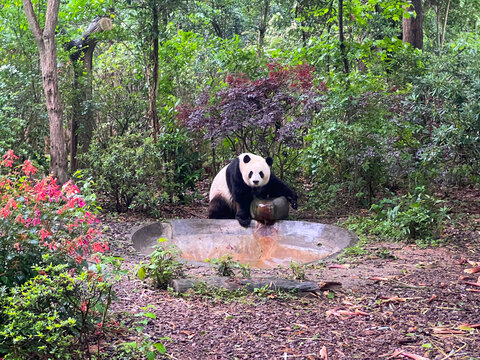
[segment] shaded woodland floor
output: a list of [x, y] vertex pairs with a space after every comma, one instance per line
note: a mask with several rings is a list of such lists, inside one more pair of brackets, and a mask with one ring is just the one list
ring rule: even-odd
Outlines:
[[[389, 242], [371, 243], [366, 246], [367, 253], [344, 258], [341, 263], [335, 261], [307, 267], [306, 278], [321, 284], [340, 283], [317, 293], [301, 296], [288, 295], [264, 291], [235, 297], [224, 293], [193, 292], [187, 295], [176, 295], [164, 290], [158, 290], [134, 277], [133, 269], [137, 263], [145, 258], [137, 254], [129, 242], [129, 235], [134, 227], [154, 220], [137, 215], [105, 215], [102, 222], [111, 245], [111, 254], [124, 257], [126, 268], [132, 269], [132, 275], [122, 281], [116, 289], [118, 298], [112, 309], [121, 325], [101, 346], [135, 340], [146, 334], [155, 342], [166, 336], [173, 341], [162, 341], [167, 347], [166, 358], [179, 359], [437, 359], [480, 359], [480, 272], [476, 273], [472, 269], [480, 270], [480, 191], [472, 189], [455, 190], [448, 200], [452, 210], [451, 217], [443, 232], [444, 246], [421, 248], [413, 244]], [[164, 217], [206, 218], [206, 203], [199, 203], [190, 207], [176, 207]], [[131, 315], [144, 312], [147, 305], [151, 306], [148, 310], [156, 315], [156, 319], [149, 319], [142, 336], [134, 331], [140, 318]], [[293, 277], [290, 269], [254, 270], [252, 276]], [[214, 270], [208, 267], [195, 267], [189, 266], [186, 273], [193, 276], [214, 275]], [[316, 215], [296, 212], [296, 219], [311, 218]], [[339, 218], [333, 217], [326, 222], [335, 222]]]

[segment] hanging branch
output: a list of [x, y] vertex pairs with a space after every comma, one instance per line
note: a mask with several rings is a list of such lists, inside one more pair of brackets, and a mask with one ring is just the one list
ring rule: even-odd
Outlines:
[[[70, 142], [70, 166], [72, 172], [76, 171], [78, 167], [77, 161], [78, 145], [80, 145], [83, 152], [88, 150], [93, 133], [94, 127], [94, 118], [90, 106], [86, 105], [86, 110], [82, 108], [85, 104], [88, 104], [92, 97], [92, 83], [91, 78], [93, 59], [93, 53], [98, 41], [94, 35], [104, 31], [108, 31], [113, 29], [113, 23], [110, 16], [96, 16], [87, 29], [80, 38], [72, 40], [65, 45], [65, 50], [70, 51], [69, 57], [74, 67], [74, 82], [73, 86], [76, 91], [76, 99], [73, 104], [73, 115], [71, 119], [70, 128], [71, 139]], [[86, 82], [79, 81], [86, 73], [88, 77]], [[83, 129], [79, 134], [79, 128]]]

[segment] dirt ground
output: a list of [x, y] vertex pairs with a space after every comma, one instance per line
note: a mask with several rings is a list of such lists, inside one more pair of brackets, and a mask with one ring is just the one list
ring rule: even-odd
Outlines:
[[[130, 278], [126, 278], [116, 287], [118, 299], [113, 305], [112, 311], [125, 322], [124, 330], [108, 341], [116, 343], [139, 340], [134, 329], [140, 318], [130, 315], [148, 311], [154, 313], [157, 319], [150, 319], [141, 336], [148, 335], [154, 342], [168, 336], [172, 341], [162, 340], [167, 348], [166, 358], [177, 359], [413, 359], [480, 359], [480, 271], [480, 234], [480, 191], [473, 189], [463, 189], [450, 193], [451, 220], [446, 225], [442, 236], [445, 244], [439, 247], [421, 248], [413, 244], [386, 242], [367, 244], [367, 253], [308, 267], [306, 271], [307, 279], [323, 285], [335, 282], [337, 286], [303, 296], [286, 295], [270, 292], [261, 292], [237, 297], [219, 294], [193, 293], [186, 296], [179, 296], [165, 290], [158, 290], [134, 277], [133, 269], [138, 262], [146, 259], [135, 252], [129, 239], [132, 229], [139, 225], [155, 221], [146, 217], [130, 214], [102, 216], [102, 225], [111, 245], [111, 254], [125, 258], [125, 267], [132, 270]], [[178, 206], [164, 209], [164, 218], [206, 218], [206, 203], [200, 202], [188, 208]], [[252, 277], [274, 276], [284, 278], [294, 276], [290, 269], [252, 270]], [[212, 268], [189, 266], [186, 273], [193, 276], [215, 274]], [[315, 220], [316, 214], [295, 212], [296, 219]], [[334, 223], [339, 217], [316, 218], [316, 221]]]

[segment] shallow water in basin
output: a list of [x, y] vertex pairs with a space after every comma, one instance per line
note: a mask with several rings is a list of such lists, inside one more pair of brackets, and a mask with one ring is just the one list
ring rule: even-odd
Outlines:
[[153, 251], [152, 246], [158, 243], [158, 239], [163, 237], [167, 239], [166, 245], [173, 244], [179, 249], [181, 258], [192, 263], [204, 264], [207, 258], [218, 258], [227, 254], [232, 255], [234, 261], [244, 264], [248, 264], [253, 268], [273, 268], [279, 266], [289, 267], [291, 261], [303, 264], [314, 262], [336, 255], [345, 248], [353, 245], [356, 241], [356, 236], [344, 229], [336, 226], [317, 223], [298, 221], [278, 221], [273, 225], [264, 225], [255, 221], [247, 228], [241, 227], [236, 220], [196, 219], [178, 219], [142, 226], [134, 231], [131, 238], [134, 248], [141, 253], [149, 254]]

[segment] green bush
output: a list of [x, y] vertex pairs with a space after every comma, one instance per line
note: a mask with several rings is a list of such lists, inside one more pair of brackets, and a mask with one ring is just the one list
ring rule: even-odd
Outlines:
[[[228, 277], [235, 276], [234, 268], [239, 267], [239, 263], [233, 260], [232, 254], [227, 254], [218, 258], [206, 259], [205, 261], [211, 264], [211, 265], [215, 270], [218, 275]], [[246, 273], [245, 270], [241, 273]]]
[[168, 240], [161, 238], [158, 244], [154, 246], [155, 250], [151, 255], [151, 260], [146, 264], [139, 263], [137, 273], [138, 277], [142, 280], [149, 278], [151, 279], [154, 286], [160, 288], [166, 289], [170, 284], [171, 280], [183, 276], [183, 264], [177, 260], [179, 252], [175, 247], [166, 248], [161, 245]]
[[388, 239], [416, 241], [420, 244], [432, 244], [438, 239], [441, 234], [443, 220], [447, 217], [447, 208], [443, 206], [441, 201], [428, 194], [423, 186], [418, 186], [415, 190], [413, 194], [408, 194], [390, 199], [383, 199], [377, 204], [372, 205], [372, 210], [374, 214], [366, 218], [350, 219], [348, 226], [354, 230]]
[[67, 270], [67, 265], [51, 265], [45, 268], [35, 268], [38, 275], [20, 286], [12, 288], [9, 294], [2, 294], [2, 314], [3, 320], [0, 329], [1, 349], [6, 352], [5, 359], [84, 359], [88, 357], [88, 342], [101, 328], [111, 300], [111, 284], [104, 281], [98, 274], [83, 271], [77, 275]]
[[440, 56], [431, 56], [428, 62], [429, 72], [418, 78], [412, 87], [411, 95], [408, 99], [409, 113], [413, 120], [423, 127], [422, 136], [423, 140], [418, 152], [418, 157], [421, 162], [423, 172], [436, 181], [451, 184], [461, 185], [478, 183], [480, 179], [480, 123], [479, 119], [480, 109], [480, 62], [478, 56], [479, 46], [468, 45], [451, 48]]
[[192, 150], [191, 143], [186, 135], [178, 131], [170, 134], [161, 134], [156, 145], [152, 139], [141, 134], [132, 134], [104, 139], [98, 136], [93, 141], [88, 153], [83, 158], [88, 165], [87, 172], [95, 180], [98, 192], [102, 194], [107, 202], [114, 205], [116, 211], [123, 212], [136, 205], [146, 210], [152, 210], [163, 202], [176, 202], [183, 198], [187, 189], [193, 186], [200, 174], [198, 154]]
[[309, 193], [309, 204], [316, 208], [335, 206], [335, 202], [354, 203], [368, 207], [384, 192], [385, 188], [397, 186], [405, 182], [414, 165], [411, 154], [417, 146], [417, 141], [413, 135], [417, 130], [415, 125], [397, 117], [395, 107], [405, 96], [399, 91], [392, 92], [381, 90], [386, 85], [373, 78], [360, 74], [352, 75], [349, 83], [330, 88], [326, 96], [324, 110], [318, 119], [316, 126], [312, 128], [308, 136], [309, 145], [303, 155], [306, 169], [312, 181], [313, 187]]

